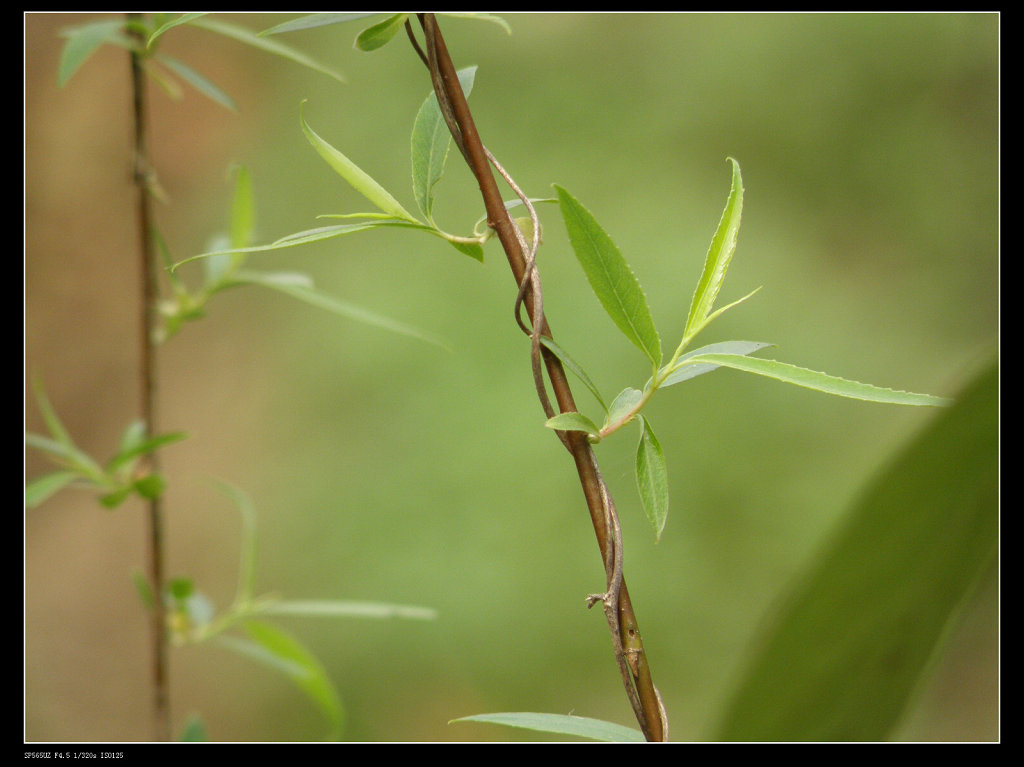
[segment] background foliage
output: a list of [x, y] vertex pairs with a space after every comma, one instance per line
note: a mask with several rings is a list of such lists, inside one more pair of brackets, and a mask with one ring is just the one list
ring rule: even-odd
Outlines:
[[[297, 628], [331, 672], [346, 702], [350, 739], [419, 740], [545, 737], [447, 720], [489, 710], [572, 712], [630, 724], [601, 617], [582, 606], [604, 577], [576, 481], [534, 398], [526, 340], [511, 320], [515, 288], [497, 245], [489, 245], [483, 267], [431, 238], [379, 232], [263, 257], [314, 274], [320, 288], [446, 337], [455, 353], [374, 330], [257, 290], [226, 293], [163, 350], [162, 429], [187, 429], [194, 438], [167, 449], [170, 575], [189, 574], [217, 602], [231, 600], [240, 522], [234, 509], [203, 480], [212, 474], [247, 489], [261, 518], [260, 579], [293, 596], [382, 600], [435, 607], [441, 617], [429, 623], [304, 622]], [[727, 155], [741, 161], [746, 191], [744, 222], [723, 302], [765, 285], [755, 298], [718, 319], [702, 342], [751, 335], [778, 343], [778, 358], [893, 388], [953, 395], [995, 343], [998, 324], [998, 17], [993, 15], [545, 15], [511, 15], [512, 37], [493, 25], [441, 20], [457, 66], [479, 65], [471, 102], [483, 139], [531, 196], [549, 196], [553, 182], [571, 189], [596, 214], [640, 276], [659, 327], [680, 327], [728, 186]], [[631, 484], [632, 439], [612, 441], [599, 452], [625, 525], [626, 573], [676, 740], [708, 736], [757, 636], [801, 566], [835, 530], [859, 486], [935, 413], [842, 400], [719, 370], [652, 404], [669, 465], [674, 512], [655, 546]], [[135, 415], [135, 249], [129, 169], [128, 62], [123, 52], [103, 50], [62, 90], [55, 85], [60, 28], [88, 17], [26, 15], [26, 369], [42, 374], [51, 400], [83, 449], [105, 456]], [[158, 223], [177, 259], [202, 251], [227, 215], [232, 161], [253, 171], [263, 242], [315, 225], [315, 214], [351, 211], [358, 197], [323, 165], [299, 130], [299, 101], [319, 132], [411, 205], [408, 136], [430, 82], [410, 49], [395, 43], [369, 56], [351, 49], [355, 29], [328, 27], [288, 39], [348, 76], [347, 86], [195, 30], [168, 34], [163, 45], [223, 87], [239, 103], [236, 115], [190, 91], [180, 103], [154, 92], [151, 151], [172, 204], [158, 211]], [[142, 559], [143, 521], [134, 509], [100, 512], [91, 496], [63, 493], [26, 519], [26, 737], [31, 740], [129, 740], [147, 737], [147, 626], [128, 575]], [[302, 740], [322, 736], [320, 719], [286, 680], [212, 648], [185, 648], [171, 658], [176, 720], [200, 710], [215, 740]], [[898, 738], [989, 739], [997, 736], [996, 581], [989, 577], [967, 608]], [[543, 208], [545, 306], [558, 338], [609, 393], [633, 384], [648, 371], [611, 327], [585, 281], [553, 209]], [[453, 164], [439, 188], [434, 218], [451, 231], [469, 230], [482, 213], [469, 172]], [[261, 30], [282, 19], [264, 16], [235, 19]], [[35, 408], [27, 408], [27, 427], [42, 430]]]

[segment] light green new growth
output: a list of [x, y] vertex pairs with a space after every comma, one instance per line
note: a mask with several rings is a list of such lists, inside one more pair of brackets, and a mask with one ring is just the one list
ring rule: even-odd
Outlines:
[[[565, 413], [545, 421], [548, 428], [584, 431], [592, 443], [600, 441], [636, 419], [641, 426], [635, 469], [642, 506], [658, 537], [662, 532], [668, 513], [668, 486], [664, 455], [647, 419], [638, 415], [659, 388], [670, 386], [725, 366], [830, 394], [880, 403], [926, 406], [947, 405], [949, 400], [927, 395], [896, 391], [848, 380], [783, 363], [748, 356], [771, 344], [747, 341], [718, 342], [685, 354], [687, 346], [713, 319], [750, 297], [756, 290], [717, 310], [713, 309], [735, 251], [742, 214], [744, 191], [739, 163], [729, 158], [733, 170], [729, 196], [710, 246], [691, 303], [681, 341], [669, 361], [661, 367], [661, 345], [642, 288], [623, 256], [589, 211], [560, 186], [556, 188], [570, 242], [594, 292], [614, 323], [655, 364], [655, 372], [642, 391], [627, 386], [614, 400], [601, 427], [595, 435], [593, 421], [580, 413]], [[548, 347], [578, 376], [604, 405], [589, 376], [561, 349], [549, 343]]]

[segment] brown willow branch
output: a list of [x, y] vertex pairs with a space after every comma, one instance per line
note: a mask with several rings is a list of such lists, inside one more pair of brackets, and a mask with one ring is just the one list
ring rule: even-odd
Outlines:
[[[488, 225], [496, 232], [519, 288], [516, 304], [516, 320], [527, 330], [520, 318], [520, 305], [525, 304], [530, 320], [531, 349], [539, 397], [549, 415], [553, 413], [539, 369], [542, 358], [560, 412], [575, 412], [576, 408], [564, 369], [555, 355], [539, 344], [540, 335], [551, 338], [551, 331], [543, 312], [539, 277], [535, 263], [536, 246], [527, 248], [522, 234], [508, 213], [489, 164], [493, 159], [481, 142], [442, 34], [432, 14], [418, 14], [426, 41], [426, 57], [417, 44], [417, 51], [426, 61], [439, 105], [453, 138], [478, 182], [486, 209]], [[588, 604], [603, 603], [624, 685], [635, 715], [648, 741], [667, 740], [667, 723], [662, 703], [652, 680], [636, 618], [622, 573], [621, 533], [615, 508], [600, 472], [592, 447], [582, 431], [557, 432], [574, 459], [606, 570], [606, 593], [588, 597]], [[510, 178], [500, 166], [495, 165], [507, 182]], [[416, 43], [411, 28], [407, 26], [410, 37]], [[539, 228], [534, 225], [535, 243]], [[526, 197], [513, 185], [521, 199]]]
[[[152, 172], [149, 162], [147, 144], [146, 87], [143, 57], [140, 51], [145, 49], [145, 40], [132, 28], [131, 33], [139, 47], [131, 51], [131, 72], [134, 123], [133, 178], [137, 193], [137, 222], [141, 279], [140, 342], [140, 387], [141, 409], [147, 438], [156, 434], [157, 355], [153, 332], [158, 316], [159, 283], [151, 226], [151, 202]], [[152, 612], [152, 629], [153, 726], [156, 740], [166, 741], [171, 739], [170, 710], [168, 680], [168, 650], [163, 606], [164, 580], [164, 542], [162, 501], [159, 495], [148, 501], [148, 519], [149, 577], [156, 599]], [[145, 459], [147, 472], [158, 472], [158, 457], [151, 452]], [[137, 21], [141, 14], [128, 14], [129, 21]]]

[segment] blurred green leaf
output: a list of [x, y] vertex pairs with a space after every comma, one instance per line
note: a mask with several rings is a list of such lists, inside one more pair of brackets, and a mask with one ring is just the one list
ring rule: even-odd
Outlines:
[[317, 62], [308, 56], [280, 42], [262, 37], [247, 29], [219, 20], [204, 17], [191, 19], [188, 24], [222, 35], [264, 51], [290, 60], [331, 77], [340, 82], [345, 82], [344, 78], [341, 74], [330, 68]]
[[76, 472], [68, 471], [57, 471], [37, 478], [27, 483], [25, 494], [25, 503], [27, 508], [34, 508], [40, 505], [50, 497], [73, 482], [79, 476]]
[[177, 59], [159, 53], [152, 58], [169, 68], [198, 91], [212, 100], [232, 111], [238, 111], [235, 102], [221, 89], [205, 77], [184, 63]]
[[650, 426], [649, 421], [642, 416], [638, 416], [642, 426], [641, 434], [636, 453], [636, 481], [644, 512], [655, 532], [656, 540], [660, 538], [666, 522], [669, 509], [669, 489], [666, 463], [664, 453]]
[[603, 742], [646, 742], [643, 734], [638, 730], [602, 720], [576, 716], [523, 712], [510, 712], [506, 713], [480, 714], [455, 719], [451, 722], [483, 722], [539, 731], [584, 737]]
[[192, 21], [208, 14], [200, 12], [193, 12], [191, 13], [184, 13], [165, 22], [159, 24], [150, 34], [147, 40], [147, 47], [152, 48], [155, 42], [164, 34], [175, 27], [187, 24]]
[[755, 654], [716, 731], [715, 739], [735, 741], [879, 741], [892, 734], [962, 605], [997, 556], [999, 524], [999, 385], [997, 364], [990, 365], [970, 383], [954, 405], [936, 417], [864, 491], [843, 526], [799, 580]]
[[344, 717], [344, 710], [339, 696], [324, 667], [299, 641], [283, 630], [264, 622], [250, 620], [243, 624], [253, 642], [245, 643], [233, 637], [221, 636], [218, 640], [236, 650], [282, 671], [314, 702], [328, 721], [330, 729], [330, 739], [335, 739], [341, 735]]
[[844, 379], [777, 361], [730, 354], [705, 354], [689, 357], [689, 364], [708, 363], [723, 366], [772, 378], [784, 382], [838, 396], [880, 403], [921, 406], [940, 406], [949, 404], [949, 400], [931, 395], [898, 391]]
[[404, 25], [409, 13], [403, 13], [394, 15], [365, 29], [358, 34], [355, 41], [355, 47], [366, 52], [376, 50], [389, 42]]
[[650, 313], [644, 293], [637, 279], [617, 247], [586, 208], [563, 188], [555, 185], [562, 213], [572, 246], [595, 293], [617, 327], [657, 366], [661, 360], [661, 344]]
[[684, 344], [698, 333], [710, 320], [709, 316], [724, 279], [734, 252], [742, 213], [743, 199], [743, 187], [739, 164], [734, 159], [729, 158], [732, 168], [732, 179], [730, 193], [719, 224], [706, 257], [704, 268], [693, 296], [684, 332]]
[[91, 55], [104, 43], [113, 43], [130, 48], [131, 42], [124, 32], [125, 24], [123, 19], [98, 21], [67, 29], [60, 34], [68, 39], [62, 50], [58, 68], [58, 85], [63, 87]]
[[238, 282], [255, 284], [281, 292], [306, 303], [356, 321], [430, 343], [450, 351], [450, 346], [442, 339], [427, 332], [315, 290], [310, 280], [303, 275], [299, 276], [292, 273], [264, 273], [245, 270], [241, 270], [234, 276]]
[[173, 432], [153, 437], [127, 447], [123, 447], [116, 457], [110, 461], [107, 468], [110, 473], [126, 465], [131, 461], [140, 456], [153, 452], [162, 447], [187, 438], [187, 432]]
[[[417, 202], [426, 219], [432, 223], [433, 195], [433, 188], [442, 176], [451, 142], [451, 134], [439, 108], [435, 92], [431, 92], [421, 106], [415, 119], [411, 139], [411, 148], [413, 189]], [[458, 77], [464, 93], [468, 97], [472, 89], [477, 68], [475, 66], [458, 71]]]
[[193, 714], [188, 719], [179, 739], [180, 742], [206, 742], [208, 737], [205, 725], [201, 718], [197, 715]]

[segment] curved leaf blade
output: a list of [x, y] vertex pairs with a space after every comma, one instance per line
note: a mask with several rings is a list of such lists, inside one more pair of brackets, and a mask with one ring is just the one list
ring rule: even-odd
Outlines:
[[452, 722], [483, 722], [539, 731], [584, 737], [603, 742], [646, 742], [643, 734], [638, 730], [602, 720], [578, 716], [523, 712], [506, 712], [498, 713], [473, 715], [452, 720]]
[[688, 359], [705, 354], [728, 354], [746, 356], [773, 344], [761, 342], [739, 341], [728, 341], [708, 345], [682, 355], [659, 386], [666, 387], [690, 379], [717, 369], [719, 365], [707, 363], [703, 364], [687, 364]]
[[999, 385], [997, 364], [993, 364], [972, 382], [952, 407], [938, 415], [864, 491], [840, 530], [795, 585], [754, 656], [715, 733], [716, 741], [879, 741], [891, 736], [965, 601], [997, 558], [999, 537]]
[[941, 406], [949, 404], [950, 400], [932, 395], [907, 392], [884, 388], [845, 379], [778, 361], [730, 354], [701, 354], [689, 358], [688, 364], [708, 363], [757, 374], [795, 385], [833, 395], [879, 403], [919, 406]]
[[450, 351], [451, 347], [443, 340], [427, 332], [318, 291], [312, 287], [311, 280], [305, 275], [297, 275], [293, 273], [264, 273], [245, 270], [240, 270], [235, 276], [237, 282], [255, 284], [281, 292], [308, 304], [356, 321], [433, 344]]
[[270, 35], [297, 31], [356, 20], [378, 15], [375, 11], [367, 13], [312, 13], [274, 26], [263, 31], [259, 35]]
[[434, 620], [437, 616], [437, 611], [431, 608], [379, 602], [368, 602], [341, 600], [289, 600], [271, 603], [264, 608], [263, 612], [267, 614], [313, 617], [373, 618], [374, 619], [399, 618], [419, 620]]
[[382, 47], [389, 42], [403, 26], [409, 15], [408, 13], [401, 13], [392, 16], [365, 29], [358, 34], [354, 44], [356, 48], [365, 52], [369, 52]]
[[127, 47], [132, 43], [124, 33], [125, 22], [121, 20], [103, 20], [64, 30], [61, 33], [67, 40], [62, 50], [58, 67], [58, 86], [63, 87], [93, 53], [102, 45], [108, 42]]
[[734, 158], [729, 158], [732, 168], [732, 179], [730, 193], [717, 229], [707, 254], [703, 270], [692, 300], [684, 332], [684, 338], [691, 338], [703, 327], [711, 311], [724, 279], [735, 249], [742, 212], [743, 198], [743, 187], [739, 164]]
[[327, 142], [311, 129], [304, 117], [300, 116], [302, 130], [311, 144], [332, 169], [336, 172], [356, 190], [385, 213], [399, 219], [415, 223], [421, 223], [411, 214], [389, 193], [377, 182], [342, 153]]
[[562, 187], [555, 185], [562, 213], [572, 246], [594, 291], [608, 314], [619, 329], [657, 366], [661, 361], [661, 344], [642, 287], [618, 248], [589, 211]]
[[278, 41], [261, 36], [245, 28], [203, 16], [205, 17], [191, 19], [188, 24], [234, 39], [239, 42], [287, 59], [304, 66], [327, 75], [340, 82], [345, 82], [345, 78], [341, 74], [326, 66], [319, 63], [300, 51]]

